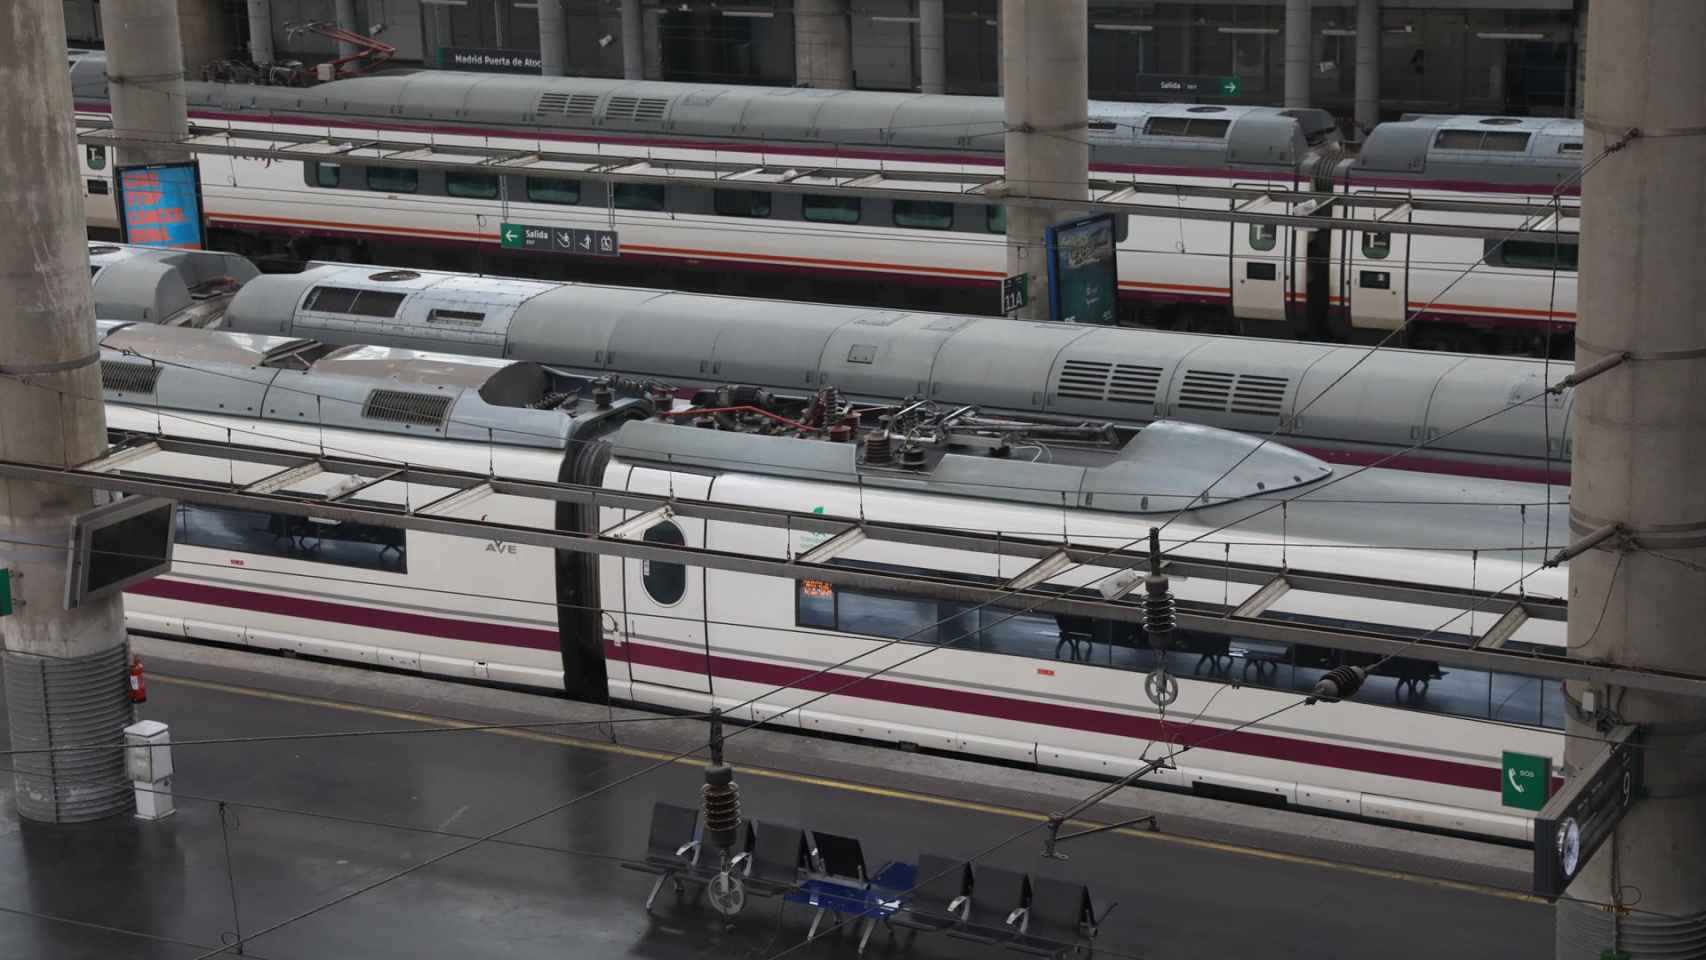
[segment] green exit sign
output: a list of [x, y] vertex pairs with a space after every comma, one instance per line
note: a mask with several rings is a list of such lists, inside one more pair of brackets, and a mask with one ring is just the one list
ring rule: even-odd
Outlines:
[[1544, 808], [1549, 797], [1551, 778], [1550, 759], [1544, 756], [1530, 755], [1506, 751], [1502, 756], [1501, 786], [1502, 804], [1506, 807], [1538, 811]]
[[11, 584], [11, 573], [9, 569], [0, 568], [0, 616], [7, 616], [13, 614], [13, 608]]

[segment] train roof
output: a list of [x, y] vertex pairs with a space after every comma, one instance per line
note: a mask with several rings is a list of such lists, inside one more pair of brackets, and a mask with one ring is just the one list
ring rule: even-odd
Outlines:
[[[1282, 445], [1195, 424], [1153, 422], [1120, 445], [1105, 424], [981, 418], [969, 412], [931, 409], [900, 433], [892, 423], [837, 442], [745, 429], [741, 421], [673, 416], [649, 422], [624, 422], [653, 412], [648, 400], [607, 401], [601, 409], [591, 394], [569, 397], [541, 365], [386, 347], [330, 346], [309, 339], [100, 321], [103, 390], [108, 401], [158, 409], [499, 444], [561, 449], [619, 424], [612, 441], [618, 456], [681, 468], [734, 469], [769, 475], [1113, 512], [1156, 513], [1211, 506], [1316, 483], [1333, 473], [1328, 464]], [[1012, 456], [1013, 447], [1035, 437], [1051, 441], [1049, 462], [1026, 462]], [[897, 448], [923, 443], [913, 463], [901, 451], [878, 458], [871, 443], [893, 431]], [[581, 390], [593, 382], [574, 379]]]
[[[697, 84], [580, 77], [534, 77], [424, 70], [398, 71], [334, 81], [307, 88], [191, 83], [185, 86], [191, 104], [234, 113], [290, 113], [501, 125], [635, 135], [654, 134], [703, 140], [1002, 153], [1005, 111], [1001, 98], [802, 88]], [[1186, 165], [1294, 165], [1304, 161], [1312, 145], [1339, 139], [1331, 113], [1319, 109], [1091, 101], [1089, 134], [1095, 158], [1116, 162]], [[73, 83], [78, 101], [106, 99], [103, 58], [96, 53], [73, 59]]]
[[[238, 292], [224, 318], [227, 329], [349, 343], [367, 342], [504, 357], [596, 372], [655, 377], [688, 383], [735, 382], [803, 393], [831, 383], [852, 396], [881, 400], [916, 395], [997, 410], [1131, 422], [1171, 417], [1254, 434], [1277, 431], [1296, 444], [1318, 435], [1397, 448], [1449, 432], [1438, 449], [1490, 456], [1567, 460], [1571, 391], [1539, 399], [1554, 371], [1544, 361], [1327, 344], [1073, 325], [414, 271], [401, 272], [327, 263], [297, 274], [260, 276]], [[1486, 413], [1527, 398], [1535, 399], [1491, 418]], [[386, 295], [371, 306], [358, 301], [367, 291]], [[1357, 373], [1321, 396], [1354, 364]]]
[[155, 323], [187, 323], [196, 315], [218, 305], [239, 286], [258, 275], [258, 271], [248, 259], [232, 254], [204, 251], [89, 242], [88, 249], [97, 317], [105, 319]]
[[1351, 169], [1378, 173], [1427, 174], [1430, 179], [1475, 176], [1484, 180], [1533, 182], [1537, 170], [1544, 170], [1543, 178], [1562, 179], [1575, 174], [1581, 166], [1584, 129], [1581, 120], [1460, 115], [1408, 115], [1401, 121], [1380, 124], [1369, 134]]
[[307, 339], [99, 320], [104, 397], [112, 402], [166, 410], [487, 443], [560, 449], [608, 418], [644, 414], [644, 404], [631, 399], [614, 400], [601, 408], [588, 391], [557, 389], [563, 385], [539, 365], [387, 347], [355, 346], [336, 347]]

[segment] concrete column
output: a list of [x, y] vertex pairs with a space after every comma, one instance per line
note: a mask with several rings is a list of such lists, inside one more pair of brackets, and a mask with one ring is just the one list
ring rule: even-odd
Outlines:
[[537, 0], [538, 29], [543, 76], [565, 76], [567, 43], [565, 19], [562, 0]]
[[1064, 201], [1055, 209], [1007, 206], [1007, 275], [1029, 274], [1029, 304], [1016, 315], [1022, 319], [1048, 319], [1048, 302], [1045, 229], [1073, 215], [1072, 201], [1087, 199], [1088, 163], [1088, 21], [1086, 0], [1053, 0], [1047, 4], [1025, 0], [1001, 0], [1001, 48], [1004, 67], [1005, 143], [1005, 173], [1010, 195], [1058, 198]]
[[[1706, 488], [1697, 480], [1706, 462], [1706, 337], [1699, 321], [1699, 304], [1706, 295], [1706, 226], [1699, 214], [1706, 206], [1706, 136], [1636, 138], [1592, 168], [1584, 183], [1577, 363], [1582, 367], [1623, 350], [1639, 357], [1577, 388], [1570, 526], [1578, 533], [1608, 523], [1621, 523], [1629, 539], [1610, 541], [1569, 561], [1570, 655], [1611, 664], [1696, 673], [1706, 671], [1701, 625], [1706, 619]], [[1625, 722], [1648, 726], [1644, 755], [1647, 796], [1640, 798], [1557, 904], [1557, 957], [1576, 960], [1616, 949], [1637, 960], [1699, 956], [1706, 943], [1706, 744], [1706, 700], [1620, 689], [1606, 690], [1571, 681], [1567, 692], [1578, 704], [1585, 693]], [[1696, 127], [1706, 91], [1706, 63], [1699, 46], [1706, 33], [1706, 4], [1695, 0], [1623, 0], [1593, 4], [1588, 31], [1592, 38], [1584, 158], [1590, 163], [1629, 128], [1660, 132]], [[1566, 765], [1580, 765], [1597, 751], [1598, 727], [1572, 715], [1567, 722]], [[1589, 902], [1636, 904], [1622, 915]]]
[[[335, 23], [340, 28], [359, 33], [365, 33], [365, 27], [361, 23], [357, 16], [355, 0], [336, 0], [335, 7]], [[356, 44], [340, 41], [337, 46], [339, 59], [354, 55], [358, 50]]]
[[621, 30], [623, 75], [625, 79], [640, 80], [645, 78], [645, 24], [640, 0], [621, 0]]
[[794, 0], [796, 85], [829, 89], [848, 89], [852, 87], [852, 66], [848, 0]]
[[1382, 44], [1380, 0], [1358, 0], [1354, 119], [1364, 136], [1378, 123], [1380, 110], [1380, 59]]
[[[72, 127], [64, 121], [73, 107], [65, 73], [65, 27], [61, 0], [12, 0], [0, 16], [0, 84], [9, 94], [0, 101], [0, 170], [0, 207], [8, 211], [7, 229], [0, 231], [0, 289], [7, 291], [7, 309], [0, 312], [0, 361], [11, 375], [0, 376], [0, 459], [67, 465], [98, 456], [107, 444], [84, 230], [85, 220]], [[126, 678], [127, 647], [121, 599], [114, 597], [65, 610], [64, 592], [70, 519], [95, 505], [87, 490], [0, 479], [0, 566], [10, 570], [15, 612], [0, 619], [11, 743], [14, 749], [122, 743], [121, 730], [131, 717]], [[91, 754], [68, 752], [14, 756], [16, 803], [24, 818], [55, 822], [90, 820], [132, 807], [122, 751], [110, 749]], [[129, 39], [117, 20], [109, 19], [106, 35], [115, 42]]]
[[250, 34], [250, 58], [258, 65], [268, 65], [274, 62], [275, 58], [272, 28], [272, 18], [270, 0], [247, 0]]
[[[107, 71], [114, 129], [131, 136], [162, 141], [186, 136], [188, 127], [180, 30], [176, 0], [105, 0], [101, 5], [103, 32], [107, 38]], [[188, 151], [173, 147], [117, 147], [116, 164], [179, 162], [190, 159]]]
[[232, 44], [228, 36], [226, 17], [222, 5], [214, 0], [177, 0], [179, 16], [180, 34], [186, 72], [190, 78], [200, 79], [204, 67], [213, 62], [227, 58], [231, 52]]
[[1311, 32], [1311, 0], [1287, 0], [1284, 30], [1284, 107], [1301, 108], [1310, 106], [1310, 86], [1312, 55]]
[[919, 25], [918, 30], [921, 91], [927, 94], [945, 94], [945, 50], [944, 46], [945, 28], [944, 0], [918, 0]]

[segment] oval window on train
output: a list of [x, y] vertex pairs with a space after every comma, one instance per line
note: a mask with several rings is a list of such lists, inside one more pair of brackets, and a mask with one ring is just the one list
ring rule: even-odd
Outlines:
[[1391, 234], [1384, 232], [1378, 233], [1363, 233], [1362, 248], [1364, 256], [1371, 259], [1384, 259], [1388, 257], [1391, 251]]
[[[642, 584], [652, 600], [661, 606], [672, 606], [680, 601], [686, 592], [687, 572], [685, 565], [666, 561], [642, 560], [641, 573]], [[645, 542], [677, 546], [685, 546], [686, 541], [680, 529], [672, 522], [666, 521], [657, 524], [646, 530], [643, 536]]]
[[1277, 241], [1277, 226], [1270, 224], [1251, 224], [1249, 230], [1249, 244], [1255, 251], [1269, 251], [1275, 248]]

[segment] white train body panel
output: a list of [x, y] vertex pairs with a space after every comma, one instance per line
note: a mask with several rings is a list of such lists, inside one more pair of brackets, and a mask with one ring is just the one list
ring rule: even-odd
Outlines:
[[[596, 558], [609, 694], [641, 705], [692, 710], [756, 701], [740, 717], [763, 723], [794, 706], [779, 725], [1109, 776], [1127, 773], [1142, 757], [1200, 740], [1299, 699], [1297, 693], [1180, 678], [1181, 695], [1163, 720], [1142, 696], [1143, 673], [1074, 661], [886, 640], [800, 626], [794, 581], [689, 566], [680, 596], [660, 605], [645, 584], [647, 565], [605, 556]], [[409, 532], [406, 571], [361, 570], [182, 544], [171, 576], [133, 591], [126, 605], [131, 628], [442, 675], [554, 689], [563, 688], [555, 556], [547, 549]], [[1182, 755], [1156, 782], [1185, 789], [1198, 785], [1274, 794], [1297, 806], [1511, 838], [1526, 839], [1530, 820], [1501, 811], [1497, 787], [1502, 749], [1562, 758], [1562, 733], [1539, 727], [1500, 726], [1493, 735], [1476, 719], [1357, 702], [1301, 707]], [[612, 460], [601, 478], [609, 488], [950, 528], [1123, 544], [1145, 536], [1145, 518], [773, 477], [732, 469], [711, 475]], [[520, 478], [557, 480], [564, 453], [154, 410], [109, 403], [109, 423], [119, 429], [336, 453]], [[1394, 550], [1354, 551], [1238, 531], [1206, 538], [1186, 553], [1241, 562], [1290, 562], [1298, 567], [1500, 590], [1521, 562], [1521, 554], [1476, 556]], [[866, 542], [846, 559], [1008, 578], [1030, 564], [1021, 559]], [[803, 534], [739, 524], [681, 519], [676, 524], [687, 545], [782, 558], [810, 546]], [[556, 522], [549, 506], [492, 496], [462, 511], [466, 515], [548, 529]], [[186, 457], [155, 454], [139, 472], [231, 480]], [[363, 492], [364, 499], [420, 506], [448, 492], [392, 483]], [[1176, 582], [1181, 597], [1219, 598], [1236, 588], [1195, 579]], [[1537, 596], [1562, 592], [1565, 573], [1550, 570], [1527, 585]], [[1204, 520], [1187, 517], [1168, 529], [1169, 540], [1207, 533]], [[1090, 568], [1062, 574], [1057, 583], [1084, 583], [1107, 571]], [[885, 668], [883, 676], [813, 702], [809, 699]], [[251, 482], [270, 468], [220, 466]], [[601, 528], [624, 519], [620, 511], [605, 509]], [[1402, 610], [1381, 610], [1382, 622], [1403, 622]]]

